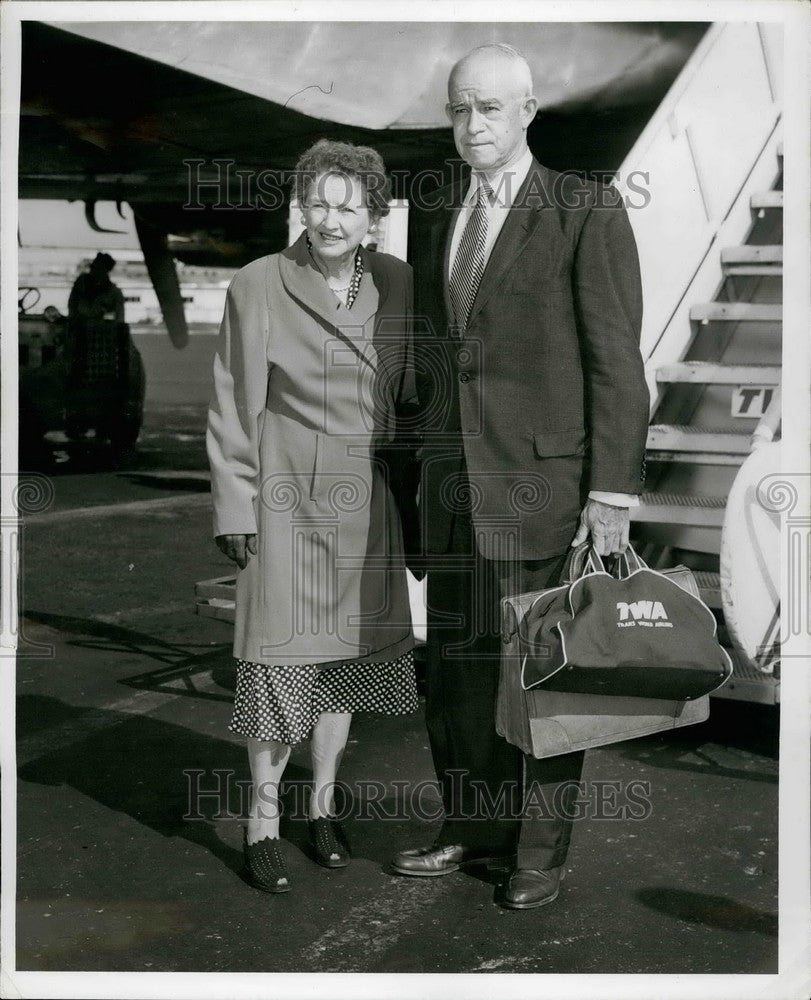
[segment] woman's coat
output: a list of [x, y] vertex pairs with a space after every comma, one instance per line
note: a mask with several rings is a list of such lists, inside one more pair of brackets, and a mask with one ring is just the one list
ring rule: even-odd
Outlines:
[[[396, 452], [395, 429], [398, 416], [414, 396], [410, 341], [411, 267], [395, 258], [362, 250], [365, 273], [351, 311], [339, 302], [312, 261], [303, 235], [291, 248], [252, 262], [236, 274], [229, 288], [214, 366], [214, 392], [209, 413], [207, 445], [212, 474], [214, 534], [257, 534], [257, 553], [237, 576], [235, 657], [265, 664], [323, 664], [361, 658], [373, 663], [393, 659], [413, 646], [400, 520], [383, 451]], [[409, 458], [404, 450], [392, 467]]]

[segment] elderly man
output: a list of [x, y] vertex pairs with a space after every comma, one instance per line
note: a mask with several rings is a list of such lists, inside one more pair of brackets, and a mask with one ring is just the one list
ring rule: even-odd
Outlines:
[[535, 161], [527, 146], [527, 130], [537, 110], [529, 67], [519, 52], [507, 45], [486, 45], [472, 51], [452, 68], [447, 109], [458, 152], [472, 169], [469, 180], [445, 189], [424, 212], [415, 211], [414, 248], [418, 370], [425, 417], [425, 441], [421, 491], [424, 545], [428, 556], [428, 624], [427, 724], [435, 767], [442, 787], [445, 822], [434, 845], [399, 852], [392, 864], [397, 873], [415, 876], [441, 876], [466, 865], [501, 859], [513, 864], [508, 880], [497, 889], [496, 902], [514, 910], [539, 906], [556, 899], [571, 834], [571, 812], [583, 764], [582, 751], [544, 760], [526, 756], [495, 733], [494, 716], [499, 670], [499, 601], [504, 596], [557, 584], [569, 547], [589, 537], [600, 554], [623, 551], [628, 541], [629, 509], [643, 486], [648, 397], [639, 348], [641, 293], [636, 249], [628, 218], [615, 189], [551, 171]]

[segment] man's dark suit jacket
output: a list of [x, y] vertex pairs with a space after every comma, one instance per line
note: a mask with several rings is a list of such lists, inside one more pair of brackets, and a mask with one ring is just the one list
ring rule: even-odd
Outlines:
[[[425, 436], [420, 497], [425, 553], [449, 552], [453, 514], [469, 503], [480, 552], [490, 558], [543, 559], [565, 552], [575, 534], [579, 514], [589, 490], [640, 493], [643, 483], [649, 399], [639, 347], [642, 306], [638, 256], [627, 215], [616, 189], [546, 169], [535, 161], [494, 244], [462, 339], [454, 332], [446, 277], [453, 224], [467, 188], [466, 180], [435, 193], [434, 204], [413, 212], [412, 240], [415, 287], [415, 357]], [[460, 478], [462, 440], [468, 485]]]

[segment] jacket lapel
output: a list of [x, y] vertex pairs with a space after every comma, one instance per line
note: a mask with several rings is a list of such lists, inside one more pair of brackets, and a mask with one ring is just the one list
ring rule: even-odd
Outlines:
[[[281, 278], [287, 292], [309, 311], [315, 314], [333, 328], [344, 327], [356, 337], [362, 337], [364, 325], [379, 307], [368, 281], [361, 282], [361, 288], [351, 310], [347, 310], [330, 290], [310, 254], [306, 241], [306, 232], [302, 234], [292, 245], [281, 252], [279, 262]], [[361, 247], [365, 273], [371, 273], [372, 282], [376, 288], [381, 301], [387, 296], [387, 281], [371, 261], [373, 255]]]
[[335, 325], [338, 320], [338, 301], [328, 288], [310, 255], [306, 241], [306, 233], [303, 232], [295, 242], [280, 253], [279, 262], [280, 275], [286, 291], [304, 307], [331, 325]]
[[489, 298], [500, 285], [504, 277], [524, 249], [543, 217], [543, 208], [550, 208], [551, 204], [546, 195], [546, 174], [543, 167], [533, 158], [531, 170], [518, 192], [501, 230], [493, 246], [473, 303], [468, 321], [469, 324]]
[[346, 343], [363, 363], [375, 371], [377, 363], [373, 350], [366, 351], [364, 340], [371, 333], [366, 324], [388, 297], [388, 281], [383, 271], [372, 259], [374, 255], [361, 248], [364, 265], [364, 277], [357, 297], [351, 309], [346, 309], [331, 292], [311, 257], [306, 241], [306, 233], [302, 233], [298, 240], [279, 254], [279, 270], [285, 289], [301, 306], [324, 322], [332, 334]]

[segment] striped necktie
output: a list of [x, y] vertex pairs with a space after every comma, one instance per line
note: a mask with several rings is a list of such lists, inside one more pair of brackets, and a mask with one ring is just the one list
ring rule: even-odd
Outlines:
[[457, 250], [450, 275], [449, 288], [457, 325], [463, 329], [466, 325], [484, 269], [487, 230], [486, 198], [490, 196], [490, 189], [485, 180], [480, 178], [473, 207], [465, 226]]

